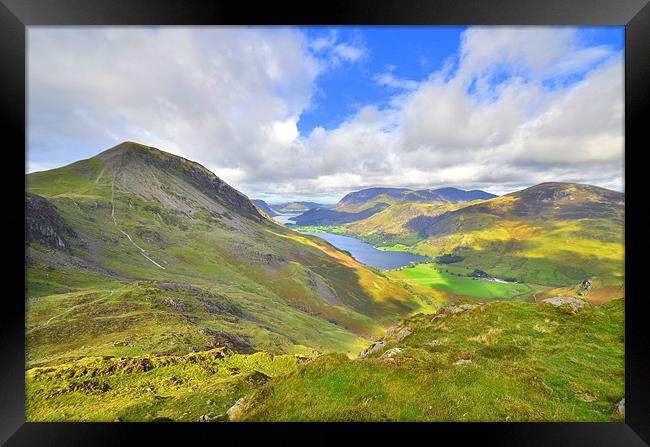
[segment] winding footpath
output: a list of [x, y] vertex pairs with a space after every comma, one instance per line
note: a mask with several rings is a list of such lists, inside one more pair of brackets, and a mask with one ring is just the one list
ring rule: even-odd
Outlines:
[[90, 305], [106, 299], [113, 295], [114, 291], [110, 291], [108, 294], [96, 300], [86, 303], [79, 304], [71, 307], [65, 311], [54, 316], [49, 319], [43, 324], [32, 328], [26, 332], [26, 335], [34, 331], [35, 330], [40, 329], [44, 327], [49, 325], [53, 320], [69, 313], [75, 309], [81, 307]]
[[114, 291], [110, 291], [110, 293], [109, 294], [91, 302], [85, 303], [80, 304], [73, 306], [67, 310], [50, 318], [44, 325], [49, 325], [51, 321], [68, 313], [77, 308], [97, 303], [98, 302], [108, 298], [113, 295]]
[[111, 193], [111, 203], [112, 207], [111, 216], [115, 225], [120, 232], [127, 237], [132, 244], [137, 248], [144, 257], [158, 267], [164, 270], [166, 268], [159, 264], [147, 255], [146, 251], [135, 243], [129, 234], [124, 231], [120, 229], [115, 216], [114, 195], [114, 179], [111, 185], [112, 190]]

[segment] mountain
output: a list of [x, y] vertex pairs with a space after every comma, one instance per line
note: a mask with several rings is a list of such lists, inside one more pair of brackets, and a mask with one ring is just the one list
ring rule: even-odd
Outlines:
[[290, 218], [297, 225], [337, 225], [349, 223], [367, 218], [387, 207], [388, 205], [382, 203], [366, 209], [356, 212], [337, 211], [325, 209], [312, 209], [300, 215]]
[[370, 270], [319, 238], [302, 235], [264, 218], [249, 199], [199, 164], [138, 143], [125, 142], [96, 156], [61, 168], [26, 175], [27, 358], [28, 364], [41, 364], [79, 356], [157, 353], [179, 354], [226, 345], [240, 352], [260, 351], [293, 353], [307, 346], [323, 351], [353, 352], [364, 343], [363, 338], [380, 332], [382, 326], [429, 305], [407, 289]]
[[326, 209], [331, 208], [332, 205], [321, 204], [319, 203], [307, 201], [298, 201], [296, 202], [291, 202], [275, 203], [271, 204], [272, 208], [281, 213], [300, 213], [308, 211], [312, 209], [320, 209], [318, 208]]
[[497, 197], [496, 195], [479, 190], [475, 190], [467, 191], [451, 187], [443, 188], [429, 190], [419, 190], [410, 192], [404, 195], [404, 201], [425, 202], [448, 202], [452, 203], [467, 202], [478, 200], [486, 200]]
[[269, 206], [264, 200], [258, 199], [254, 199], [250, 201], [259, 209], [265, 213], [270, 217], [274, 217], [280, 214]]
[[403, 226], [412, 234], [417, 234], [422, 240], [412, 247], [415, 251], [431, 255], [450, 253], [464, 256], [467, 264], [483, 270], [492, 269], [491, 273], [544, 284], [566, 285], [593, 275], [622, 276], [624, 271], [624, 194], [595, 186], [571, 183], [543, 183], [523, 190], [433, 216], [416, 216]]
[[335, 206], [332, 210], [339, 212], [357, 212], [369, 208], [378, 203], [390, 204], [402, 200], [404, 196], [413, 190], [405, 188], [391, 188], [375, 187], [349, 193], [344, 196]]
[[443, 204], [451, 204], [468, 202], [478, 200], [486, 200], [497, 196], [486, 192], [478, 190], [466, 191], [455, 188], [443, 188], [428, 190], [413, 190], [406, 188], [388, 188], [376, 187], [349, 193], [342, 198], [331, 210], [311, 210], [293, 219], [298, 225], [339, 225], [364, 220], [386, 209], [395, 204], [409, 202]]

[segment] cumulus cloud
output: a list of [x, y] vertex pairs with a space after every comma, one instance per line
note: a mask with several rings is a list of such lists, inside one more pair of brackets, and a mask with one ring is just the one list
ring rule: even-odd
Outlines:
[[604, 46], [587, 46], [572, 28], [512, 27], [473, 27], [463, 33], [458, 50], [441, 68], [420, 81], [395, 77], [393, 66], [367, 80], [385, 88], [388, 100], [381, 104], [365, 104], [334, 128], [315, 127], [307, 136], [297, 131], [301, 115], [314, 106], [319, 77], [325, 72], [372, 57], [359, 38], [346, 42], [334, 31], [311, 40], [293, 28], [103, 29], [29, 29], [29, 135], [30, 165], [42, 167], [50, 160], [64, 160], [67, 146], [87, 145], [91, 153], [125, 139], [141, 141], [198, 161], [251, 196], [334, 197], [365, 186], [436, 187], [450, 185], [502, 193], [544, 181], [576, 181], [623, 189], [623, 63], [621, 53]]

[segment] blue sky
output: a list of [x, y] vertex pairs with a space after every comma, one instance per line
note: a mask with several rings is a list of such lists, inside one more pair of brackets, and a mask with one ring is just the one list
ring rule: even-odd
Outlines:
[[[387, 72], [398, 78], [419, 82], [424, 81], [433, 72], [440, 69], [446, 63], [457, 64], [457, 52], [461, 35], [468, 27], [462, 26], [447, 26], [429, 27], [425, 26], [401, 27], [371, 26], [366, 28], [350, 27], [300, 27], [310, 39], [328, 38], [334, 33], [342, 41], [352, 41], [365, 48], [367, 54], [356, 64], [343, 66], [322, 75], [318, 81], [318, 91], [314, 107], [301, 115], [298, 128], [302, 134], [309, 134], [317, 125], [331, 130], [336, 127], [363, 104], [384, 104], [390, 100], [397, 90], [377, 83], [377, 76]], [[589, 47], [606, 46], [615, 51], [621, 51], [624, 46], [624, 29], [620, 27], [586, 27], [578, 30], [579, 39]], [[550, 80], [545, 83], [549, 89], [565, 88], [583, 79], [586, 73], [602, 62], [600, 58], [568, 76]], [[497, 77], [494, 81], [505, 80]]]
[[27, 171], [49, 169], [89, 157], [124, 140], [136, 140], [200, 162], [247, 195], [270, 200], [311, 199], [332, 202], [349, 191], [371, 186], [441, 187], [480, 188], [501, 194], [543, 181], [575, 181], [623, 190], [622, 90], [624, 31], [623, 27], [567, 28], [531, 27], [305, 27], [98, 28], [30, 27], [28, 33], [28, 140]]

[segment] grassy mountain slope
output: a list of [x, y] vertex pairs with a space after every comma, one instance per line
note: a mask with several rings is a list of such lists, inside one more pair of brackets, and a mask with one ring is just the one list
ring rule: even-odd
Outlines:
[[264, 201], [260, 199], [255, 199], [250, 201], [259, 209], [265, 213], [270, 217], [274, 217], [280, 214], [276, 210], [272, 208]]
[[[28, 192], [48, 204], [55, 214], [27, 213], [28, 226], [33, 229], [27, 236], [28, 314], [40, 305], [45, 320], [60, 313], [59, 300], [74, 307], [113, 291], [114, 306], [97, 315], [88, 315], [92, 305], [64, 315], [41, 328], [35, 320], [30, 347], [43, 358], [29, 357], [34, 363], [65, 354], [51, 352], [46, 346], [67, 345], [61, 337], [49, 341], [48, 334], [61, 324], [71, 341], [81, 334], [89, 340], [99, 337], [111, 353], [133, 323], [145, 327], [161, 326], [158, 333], [167, 345], [210, 347], [199, 342], [205, 329], [225, 330], [220, 315], [203, 318], [192, 310], [180, 312], [190, 316], [170, 316], [155, 309], [155, 301], [147, 288], [124, 292], [120, 286], [137, 280], [196, 287], [236, 304], [260, 321], [235, 324], [231, 334], [252, 334], [264, 327], [270, 336], [252, 336], [252, 349], [271, 349], [275, 352], [292, 352], [293, 347], [308, 343], [326, 350], [356, 350], [360, 337], [376, 334], [393, 320], [428, 306], [418, 296], [378, 275], [318, 238], [303, 236], [265, 219], [247, 198], [200, 165], [153, 148], [126, 142], [92, 158], [58, 169], [27, 175]], [[186, 319], [185, 330], [178, 330], [178, 318]], [[69, 234], [57, 227], [62, 222], [74, 232]], [[322, 337], [323, 331], [340, 334], [334, 337]], [[59, 237], [66, 247], [51, 244]], [[76, 346], [70, 346], [69, 356], [76, 352]], [[83, 352], [103, 353], [103, 348]], [[191, 310], [199, 304], [190, 301]], [[115, 336], [104, 337], [106, 330]]]
[[[340, 355], [323, 356], [287, 375], [274, 379], [248, 396], [238, 420], [251, 421], [289, 420], [334, 421], [586, 421], [621, 420], [614, 407], [624, 397], [623, 300], [617, 300], [602, 307], [587, 307], [574, 314], [569, 307], [556, 307], [544, 304], [495, 302], [456, 314], [449, 312], [433, 320], [430, 315], [417, 315], [407, 320], [382, 340], [385, 345], [364, 359], [352, 360]], [[399, 352], [386, 353], [397, 347]]]
[[[441, 309], [436, 316], [416, 314], [390, 329], [367, 357], [352, 360], [341, 354], [302, 357], [264, 354], [232, 354], [222, 349], [182, 356], [90, 357], [58, 365], [28, 369], [26, 376], [27, 390], [26, 411], [28, 420], [145, 421], [160, 420], [195, 421], [202, 415], [211, 415], [211, 420], [282, 421], [622, 421], [615, 408], [624, 395], [624, 360], [623, 299], [618, 299], [601, 307], [587, 306], [575, 312], [570, 306], [513, 302], [498, 302], [473, 306], [462, 305]], [[238, 412], [225, 413], [236, 402], [240, 402]]]
[[131, 358], [90, 357], [51, 367], [42, 367], [29, 370], [26, 375], [26, 418], [31, 421], [161, 421], [196, 421], [203, 415], [213, 414], [216, 420], [223, 420], [227, 409], [243, 394], [249, 393], [271, 378], [294, 370], [301, 359], [288, 355], [273, 356], [262, 352], [250, 355], [229, 353], [220, 348], [205, 352], [188, 354], [184, 356], [147, 356]]
[[414, 246], [415, 251], [431, 255], [453, 252], [464, 257], [466, 265], [483, 269], [497, 276], [515, 277], [525, 281], [553, 285], [568, 285], [591, 276], [620, 276], [624, 274], [623, 252], [624, 194], [592, 186], [566, 183], [545, 183], [514, 193], [469, 206], [434, 217], [415, 218], [405, 226], [413, 231], [417, 231], [426, 239]]
[[624, 194], [593, 186], [567, 183], [545, 183], [527, 189], [485, 201], [450, 204], [422, 204], [410, 202], [396, 203], [365, 219], [339, 227], [336, 231], [353, 235], [373, 244], [390, 248], [397, 243], [399, 248], [434, 257], [449, 253], [464, 257], [463, 266], [471, 270], [475, 268], [487, 271], [494, 276], [514, 278], [527, 282], [558, 286], [566, 286], [589, 277], [620, 277], [624, 274], [623, 253]]

